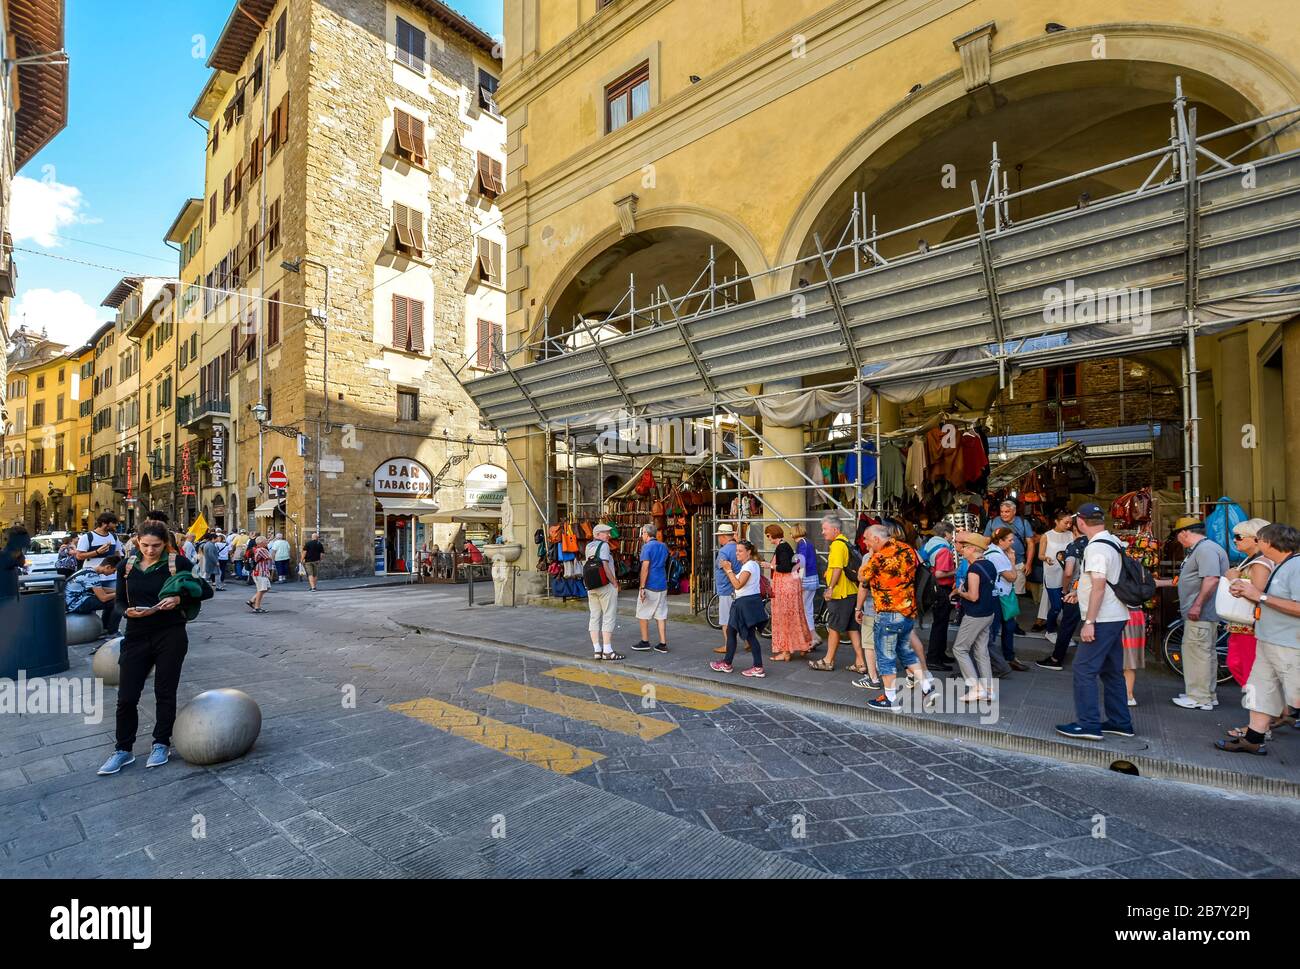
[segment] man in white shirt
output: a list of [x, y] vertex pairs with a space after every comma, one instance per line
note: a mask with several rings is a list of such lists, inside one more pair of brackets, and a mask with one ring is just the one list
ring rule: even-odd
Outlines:
[[97, 516], [95, 529], [81, 535], [78, 539], [75, 555], [83, 568], [94, 569], [103, 563], [105, 557], [109, 555], [122, 555], [123, 547], [116, 534], [119, 518], [112, 512], [106, 511]]
[[[1134, 734], [1123, 673], [1123, 631], [1128, 621], [1129, 609], [1118, 597], [1110, 585], [1120, 579], [1124, 544], [1105, 529], [1104, 511], [1097, 504], [1087, 503], [1077, 510], [1078, 529], [1088, 538], [1077, 593], [1083, 620], [1080, 645], [1073, 666], [1073, 682], [1077, 721], [1056, 726], [1058, 734], [1075, 739], [1102, 740], [1104, 733], [1131, 738]], [[1107, 719], [1103, 722], [1098, 703], [1097, 682], [1101, 679]]]
[[288, 580], [290, 557], [290, 545], [282, 533], [276, 533], [275, 538], [268, 547], [272, 554], [277, 575], [276, 582], [283, 583]]

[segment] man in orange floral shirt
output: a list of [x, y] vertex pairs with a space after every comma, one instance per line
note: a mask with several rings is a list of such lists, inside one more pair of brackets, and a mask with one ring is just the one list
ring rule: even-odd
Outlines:
[[[926, 697], [936, 689], [933, 680], [923, 668], [910, 642], [912, 629], [918, 613], [915, 584], [918, 556], [913, 548], [893, 536], [886, 525], [874, 525], [867, 529], [864, 538], [871, 555], [864, 560], [859, 573], [858, 616], [860, 620], [867, 593], [871, 593], [876, 613], [874, 642], [879, 674], [885, 691], [868, 701], [868, 707], [899, 713], [901, 705], [895, 685], [897, 670], [900, 664], [913, 673], [922, 684], [922, 696]], [[853, 685], [866, 689], [871, 687], [865, 679], [853, 681]]]

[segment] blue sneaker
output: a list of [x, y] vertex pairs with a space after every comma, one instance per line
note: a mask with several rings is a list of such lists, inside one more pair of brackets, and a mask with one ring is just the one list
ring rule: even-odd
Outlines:
[[108, 758], [98, 771], [98, 775], [105, 776], [117, 774], [123, 768], [135, 763], [135, 756], [129, 751], [117, 750]]
[[896, 713], [901, 712], [902, 706], [900, 697], [897, 694], [892, 702], [885, 693], [881, 694], [867, 701], [867, 706], [871, 708]]
[[1103, 739], [1101, 732], [1089, 730], [1083, 727], [1077, 723], [1058, 725], [1055, 727], [1057, 734], [1074, 739], [1082, 739], [1099, 741]]
[[146, 763], [146, 768], [152, 768], [162, 766], [169, 762], [170, 751], [169, 747], [158, 743], [154, 743]]
[[1108, 734], [1121, 737], [1130, 738], [1135, 737], [1135, 730], [1131, 727], [1121, 727], [1110, 722], [1104, 722], [1101, 728], [1103, 734]]

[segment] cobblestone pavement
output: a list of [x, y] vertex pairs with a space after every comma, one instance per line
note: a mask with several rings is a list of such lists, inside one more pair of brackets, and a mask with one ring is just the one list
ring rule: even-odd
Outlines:
[[[193, 625], [180, 702], [205, 689], [228, 685], [249, 691], [264, 711], [262, 736], [248, 757], [212, 769], [176, 761], [147, 772], [142, 759], [113, 779], [93, 774], [112, 747], [111, 688], [106, 722], [87, 725], [76, 715], [0, 716], [0, 877], [65, 876], [599, 876], [1130, 877], [1292, 877], [1300, 871], [1296, 802], [1119, 775], [838, 718], [716, 691], [681, 690], [638, 671], [418, 635], [384, 616], [385, 591], [325, 595], [276, 591], [267, 616], [251, 615], [238, 592], [220, 594]], [[87, 647], [74, 647], [72, 675], [88, 674]], [[138, 755], [146, 744], [152, 703], [145, 697]]]

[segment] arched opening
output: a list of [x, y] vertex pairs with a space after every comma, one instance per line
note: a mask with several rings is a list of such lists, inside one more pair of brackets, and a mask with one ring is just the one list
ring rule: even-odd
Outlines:
[[759, 247], [742, 225], [691, 210], [668, 210], [637, 216], [637, 231], [623, 235], [615, 226], [593, 240], [561, 273], [544, 304], [545, 327], [535, 327], [534, 338], [546, 334], [548, 353], [569, 351], [591, 343], [582, 321], [601, 339], [671, 321], [672, 313], [663, 302], [665, 289], [678, 315], [689, 316], [705, 308], [753, 300], [756, 286], [748, 277], [767, 268]]
[[[799, 233], [797, 266], [788, 284], [824, 279], [815, 241], [819, 235], [824, 249], [834, 248], [851, 224], [855, 198], [862, 199], [862, 234], [889, 233], [972, 205], [971, 182], [986, 190], [995, 143], [1006, 190], [1015, 193], [1168, 145], [1177, 78], [1181, 78], [1189, 109], [1196, 108], [1198, 133], [1204, 135], [1259, 115], [1249, 100], [1216, 78], [1172, 64], [1093, 59], [1049, 67], [1010, 77], [941, 105], [874, 145], [866, 132], [857, 149], [846, 152], [818, 184], [835, 186], [829, 195], [804, 208], [792, 229]], [[1139, 188], [1155, 165], [1152, 160], [1101, 173], [1008, 202], [1012, 224]], [[888, 260], [974, 234], [975, 216], [967, 214], [882, 239], [874, 248]], [[1213, 151], [1229, 157], [1252, 140], [1253, 133], [1241, 132], [1216, 141]], [[843, 251], [832, 261], [835, 275], [853, 270], [853, 254]], [[1170, 175], [1167, 166], [1156, 181]]]

